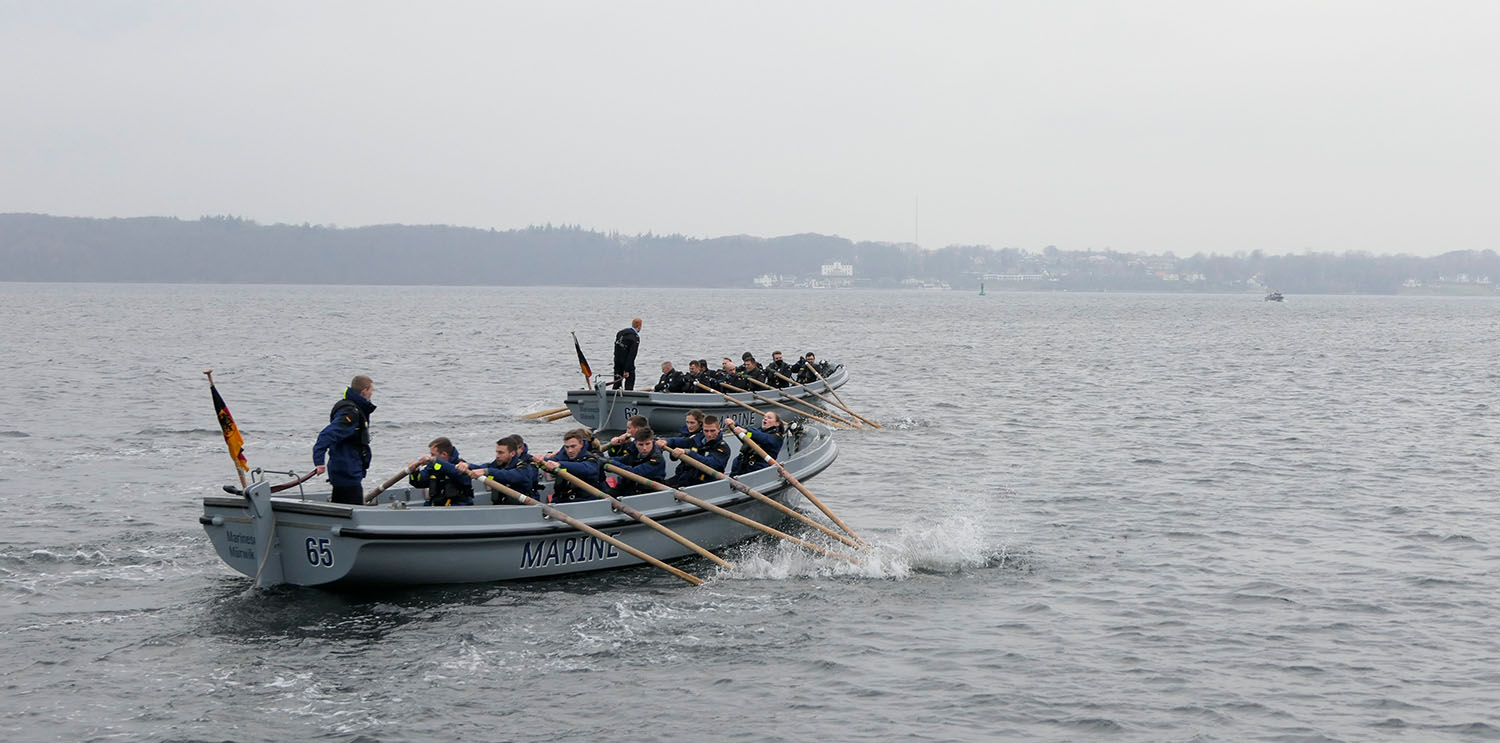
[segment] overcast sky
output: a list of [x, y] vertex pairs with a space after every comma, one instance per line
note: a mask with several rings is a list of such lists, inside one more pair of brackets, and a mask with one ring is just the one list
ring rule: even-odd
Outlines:
[[625, 232], [776, 235], [810, 232], [892, 242], [1153, 252], [1316, 251], [1433, 254], [1455, 249], [1500, 249], [1500, 2], [1140, 2], [525, 2], [0, 2], [0, 211], [80, 216], [238, 215], [264, 223], [447, 224], [506, 229], [550, 222]]

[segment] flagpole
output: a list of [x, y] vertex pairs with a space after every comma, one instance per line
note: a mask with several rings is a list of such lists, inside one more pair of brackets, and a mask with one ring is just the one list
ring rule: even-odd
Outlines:
[[212, 377], [212, 368], [202, 372], [207, 376], [217, 416], [219, 420], [229, 455], [243, 489], [249, 487], [244, 473], [248, 468], [248, 464], [243, 455], [243, 440], [234, 421], [222, 399], [215, 388]]

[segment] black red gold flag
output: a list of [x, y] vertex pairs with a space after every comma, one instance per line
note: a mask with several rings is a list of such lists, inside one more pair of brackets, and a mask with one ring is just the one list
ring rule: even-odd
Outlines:
[[243, 483], [243, 473], [249, 470], [248, 463], [243, 451], [243, 438], [234, 420], [222, 398], [212, 383], [210, 387], [216, 412], [229, 453], [239, 471]]
[[586, 385], [590, 384], [593, 376], [591, 369], [582, 351], [575, 333], [569, 333], [572, 334], [579, 363], [580, 369], [586, 380]]

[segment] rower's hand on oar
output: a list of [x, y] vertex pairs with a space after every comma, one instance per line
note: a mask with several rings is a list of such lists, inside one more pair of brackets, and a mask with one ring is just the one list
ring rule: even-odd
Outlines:
[[326, 471], [326, 465], [317, 465], [314, 470], [314, 475], [323, 475]]

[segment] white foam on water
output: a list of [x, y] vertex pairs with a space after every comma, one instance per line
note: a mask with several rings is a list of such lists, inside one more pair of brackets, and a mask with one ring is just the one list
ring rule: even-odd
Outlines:
[[924, 520], [889, 535], [861, 534], [871, 545], [871, 550], [861, 551], [820, 535], [801, 535], [804, 539], [835, 553], [854, 558], [853, 563], [829, 556], [824, 556], [783, 540], [773, 544], [759, 542], [727, 557], [737, 567], [733, 570], [718, 570], [714, 578], [774, 580], [818, 577], [903, 580], [915, 573], [936, 573], [953, 574], [995, 565], [997, 555], [1003, 562], [1006, 549], [991, 538], [988, 509], [971, 506], [942, 517]]

